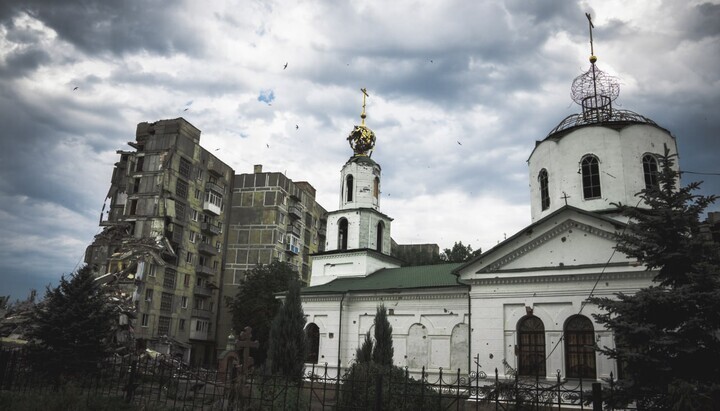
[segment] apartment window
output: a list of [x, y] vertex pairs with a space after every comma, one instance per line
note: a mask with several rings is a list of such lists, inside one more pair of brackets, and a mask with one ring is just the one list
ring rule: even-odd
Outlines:
[[219, 206], [222, 210], [223, 203], [222, 205], [222, 195], [219, 194], [214, 191], [210, 190], [207, 190], [205, 194], [205, 201], [217, 206], [218, 208]]
[[175, 288], [176, 280], [176, 276], [177, 274], [175, 270], [170, 268], [166, 268], [165, 271], [163, 281], [163, 286], [167, 288], [173, 289]]
[[171, 318], [170, 317], [166, 317], [160, 316], [158, 322], [158, 334], [161, 335], [167, 335], [169, 334]]
[[192, 209], [191, 212], [191, 217], [192, 221], [196, 221], [195, 222], [199, 221], [199, 212], [196, 210]]
[[185, 329], [185, 319], [179, 319], [179, 329], [180, 331], [184, 331]]
[[153, 298], [153, 289], [149, 288], [147, 290], [146, 288], [145, 299], [147, 302], [151, 302]]
[[132, 193], [138, 193], [140, 190], [140, 185], [141, 179], [139, 178], [134, 178], [133, 189]]
[[518, 374], [525, 376], [545, 376], [546, 372], [545, 359], [545, 335], [544, 324], [538, 317], [532, 316], [526, 316], [518, 323]]
[[203, 177], [203, 170], [197, 167], [195, 176], [196, 180], [201, 181]]
[[172, 306], [173, 294], [163, 292], [161, 296], [160, 310], [163, 311], [172, 311]]
[[190, 252], [187, 252], [185, 262], [188, 264], [192, 264], [194, 260], [194, 254]]
[[208, 332], [209, 330], [209, 322], [207, 321], [201, 320], [197, 320], [196, 324], [196, 328], [195, 330], [199, 332]]
[[152, 264], [147, 264], [146, 273], [149, 277], [155, 277], [156, 275], [156, 265]]
[[133, 199], [129, 201], [129, 211], [128, 215], [136, 215], [137, 209], [137, 204], [138, 200], [137, 199]]
[[184, 296], [182, 296], [181, 299], [181, 307], [183, 308], [187, 308], [188, 304], [188, 297]]
[[655, 156], [651, 154], [646, 154], [648, 155], [643, 156], [642, 163], [643, 161], [643, 169], [645, 184], [645, 189], [656, 188], [659, 186], [658, 180], [658, 164], [657, 160]]
[[201, 190], [197, 189], [195, 191], [195, 199], [197, 200], [201, 200], [202, 198], [202, 194]]
[[581, 162], [581, 167], [583, 190], [584, 199], [593, 199], [601, 197], [601, 192], [599, 168], [599, 163], [598, 158], [592, 155], [586, 155]]
[[193, 231], [190, 231], [189, 234], [189, 240], [191, 243], [195, 243], [196, 241], [197, 233]]
[[541, 205], [541, 209], [544, 211], [550, 207], [550, 201], [548, 183], [548, 174], [546, 169], [542, 169], [539, 174], [538, 178], [540, 189]]
[[587, 317], [580, 315], [574, 315], [567, 320], [564, 333], [566, 366], [566, 374], [568, 378], [596, 378], [595, 348], [595, 337], [593, 324]]
[[143, 170], [144, 162], [144, 156], [140, 156], [138, 157], [137, 158], [136, 167], [135, 171], [138, 172], [144, 171]]
[[175, 210], [176, 218], [181, 221], [185, 221], [186, 208], [184, 204], [179, 202], [175, 202]]
[[216, 259], [214, 262], [213, 260], [213, 269], [216, 270], [219, 268], [219, 263]]
[[185, 274], [184, 277], [184, 286], [185, 288], [189, 287], [190, 281], [190, 276], [189, 274]]
[[148, 327], [149, 323], [149, 315], [147, 314], [142, 314], [141, 319], [141, 327]]
[[188, 195], [188, 183], [178, 178], [176, 182], [176, 189], [175, 191], [177, 196], [183, 199], [186, 199]]
[[179, 170], [179, 174], [185, 178], [189, 179], [191, 175], [191, 172], [192, 166], [190, 162], [183, 158], [180, 158]]

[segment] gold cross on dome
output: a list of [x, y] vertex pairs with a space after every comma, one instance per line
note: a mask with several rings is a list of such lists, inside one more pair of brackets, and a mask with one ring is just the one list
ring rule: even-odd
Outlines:
[[365, 113], [366, 105], [366, 97], [369, 97], [369, 93], [368, 95], [366, 88], [362, 88], [360, 89], [363, 94], [363, 101], [361, 117], [361, 124], [363, 125], [365, 124], [366, 112]]

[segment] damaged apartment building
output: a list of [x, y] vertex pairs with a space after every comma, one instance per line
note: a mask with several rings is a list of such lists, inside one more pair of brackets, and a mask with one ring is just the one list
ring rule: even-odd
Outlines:
[[233, 297], [237, 291], [237, 283], [245, 271], [260, 263], [268, 263], [275, 259], [288, 262], [298, 269], [298, 276], [308, 283], [309, 254], [318, 251], [324, 242], [317, 239], [324, 234], [324, 209], [314, 201], [314, 189], [306, 182], [293, 182], [280, 173], [255, 173], [235, 176], [232, 168], [199, 145], [200, 130], [182, 118], [137, 124], [136, 141], [128, 143], [135, 151], [117, 151], [121, 158], [115, 165], [107, 198], [101, 214], [100, 225], [103, 229], [86, 251], [85, 262], [93, 267], [102, 282], [117, 281], [123, 284], [136, 309], [133, 327], [137, 349], [151, 349], [195, 365], [213, 365], [218, 348], [223, 348], [231, 331], [231, 317], [226, 309], [223, 297]]

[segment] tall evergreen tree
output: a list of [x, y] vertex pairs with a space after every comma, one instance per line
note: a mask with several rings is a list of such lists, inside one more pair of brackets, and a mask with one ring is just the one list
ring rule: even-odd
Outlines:
[[356, 349], [356, 362], [364, 364], [368, 364], [372, 361], [373, 341], [370, 335], [370, 330], [365, 335], [364, 341], [360, 347]]
[[392, 336], [392, 328], [387, 318], [387, 311], [383, 303], [377, 309], [374, 321], [374, 331], [375, 343], [372, 352], [372, 358], [374, 363], [380, 366], [392, 366], [394, 352]]
[[292, 281], [285, 300], [272, 322], [270, 333], [270, 343], [268, 355], [271, 361], [271, 372], [274, 374], [278, 373], [287, 377], [301, 379], [303, 372], [307, 344], [304, 330], [306, 322], [301, 303], [298, 281]]
[[32, 340], [32, 347], [42, 369], [55, 376], [66, 375], [75, 375], [87, 372], [97, 371], [99, 361], [106, 357], [112, 342], [112, 331], [116, 313], [111, 305], [104, 290], [95, 282], [91, 269], [85, 265], [67, 279], [63, 275], [58, 286], [54, 288], [48, 287], [44, 301], [37, 305], [32, 315], [33, 328], [30, 333]]
[[693, 183], [683, 188], [677, 189], [678, 173], [673, 170], [674, 155], [669, 155], [666, 147], [664, 156], [660, 158], [659, 186], [646, 189], [639, 194], [650, 208], [627, 208], [625, 212], [631, 219], [627, 230], [619, 236], [617, 250], [645, 264], [648, 270], [659, 270], [653, 285], [632, 295], [618, 294], [616, 299], [606, 298], [590, 299], [607, 313], [595, 316], [597, 321], [613, 331], [615, 338], [615, 348], [604, 347], [600, 351], [611, 358], [617, 359], [622, 371], [614, 399], [624, 404], [634, 402], [644, 409], [711, 410], [720, 405], [720, 254], [718, 245], [702, 233], [701, 216], [706, 207], [715, 200], [715, 196], [702, 196], [693, 194], [700, 184]]
[[259, 348], [252, 352], [256, 366], [264, 364], [266, 359], [269, 345], [269, 336], [271, 323], [282, 303], [275, 297], [276, 293], [287, 291], [290, 283], [297, 278], [297, 274], [288, 263], [276, 261], [268, 265], [260, 264], [254, 267], [240, 283], [237, 294], [234, 299], [227, 302], [232, 315], [232, 324], [237, 336], [247, 325], [252, 328], [252, 339], [259, 341]]

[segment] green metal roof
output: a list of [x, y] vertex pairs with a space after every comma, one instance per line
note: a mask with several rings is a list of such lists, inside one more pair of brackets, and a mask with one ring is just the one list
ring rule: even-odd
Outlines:
[[379, 270], [365, 277], [338, 278], [325, 284], [301, 289], [301, 294], [330, 294], [354, 291], [369, 291], [444, 287], [458, 286], [457, 277], [451, 272], [462, 264], [460, 263], [441, 264], [385, 269]]

